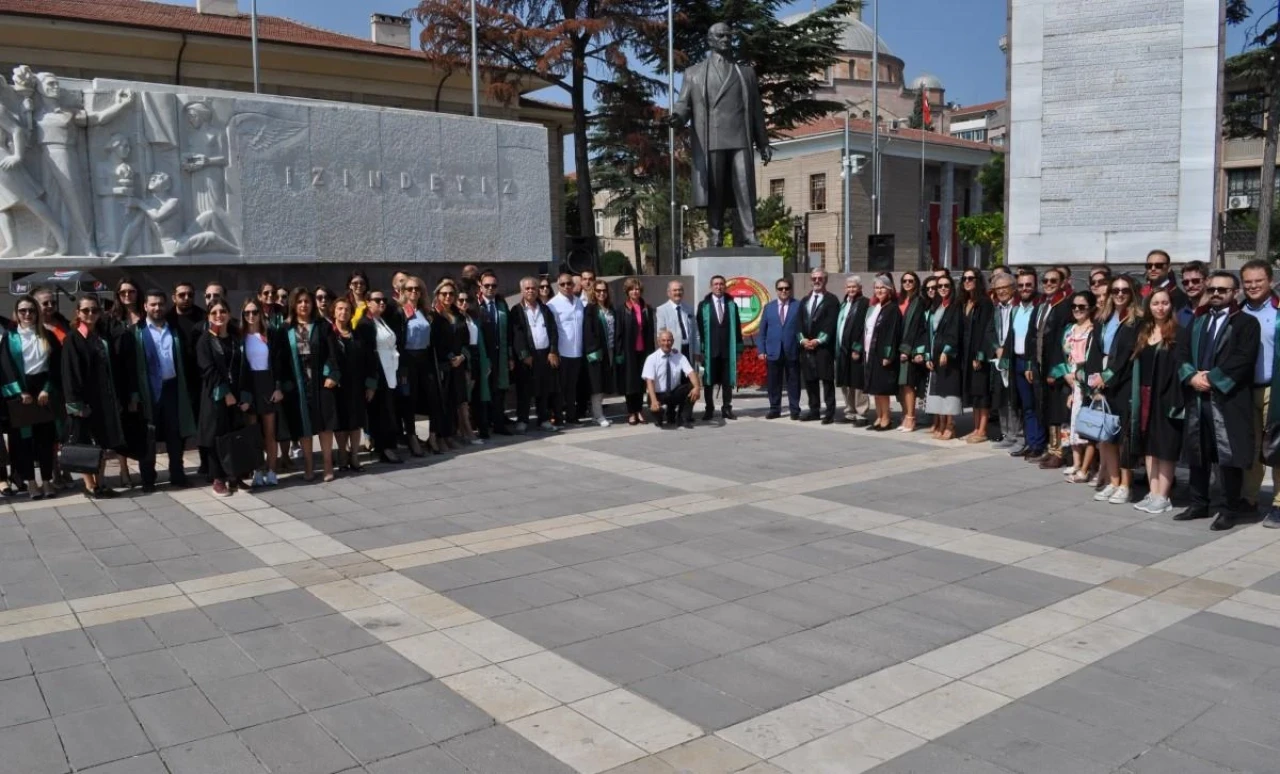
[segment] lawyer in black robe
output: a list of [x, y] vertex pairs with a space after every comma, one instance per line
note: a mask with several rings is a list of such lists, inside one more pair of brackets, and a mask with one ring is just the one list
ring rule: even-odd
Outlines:
[[837, 316], [834, 370], [835, 382], [836, 387], [864, 390], [866, 379], [863, 358], [854, 359], [852, 354], [856, 351], [861, 353], [866, 314], [870, 301], [860, 293], [856, 298], [842, 303]]
[[[809, 294], [800, 300], [800, 348], [798, 357], [801, 375], [808, 397], [808, 412], [801, 418], [806, 421], [818, 419], [820, 414], [824, 425], [834, 421], [835, 407], [835, 349], [836, 327], [839, 314], [840, 302], [833, 294], [825, 291], [825, 274], [823, 284], [814, 286], [818, 292]], [[819, 399], [820, 388], [825, 402], [825, 411], [821, 410]], [[815, 343], [809, 347], [804, 346], [807, 340]]]
[[[551, 355], [558, 355], [558, 330], [554, 314], [535, 296], [531, 301], [523, 302], [509, 311], [511, 352], [515, 360], [515, 376], [517, 393], [516, 410], [517, 423], [529, 425], [529, 401], [534, 402], [538, 425], [543, 425], [549, 421], [549, 400], [556, 388], [556, 378], [549, 361]], [[530, 314], [537, 314], [545, 327], [549, 346], [541, 350], [536, 347], [529, 319]]]
[[[857, 346], [861, 359], [864, 363], [865, 381], [864, 391], [869, 395], [879, 397], [889, 397], [897, 395], [899, 386], [900, 362], [898, 356], [902, 333], [902, 317], [896, 302], [891, 296], [881, 303], [870, 330], [870, 346], [864, 348], [866, 330], [864, 322], [863, 336], [858, 339]], [[865, 317], [869, 321], [873, 310], [868, 308]]]

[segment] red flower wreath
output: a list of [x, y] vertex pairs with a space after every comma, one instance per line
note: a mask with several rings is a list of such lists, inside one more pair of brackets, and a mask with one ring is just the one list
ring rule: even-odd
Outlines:
[[758, 359], [758, 349], [753, 346], [746, 346], [739, 355], [737, 365], [737, 383], [739, 387], [748, 386], [763, 387], [766, 383], [767, 370], [765, 362]]

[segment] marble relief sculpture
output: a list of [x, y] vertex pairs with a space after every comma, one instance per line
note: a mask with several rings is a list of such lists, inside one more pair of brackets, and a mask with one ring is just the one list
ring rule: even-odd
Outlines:
[[144, 212], [159, 234], [163, 254], [167, 256], [178, 256], [202, 253], [236, 253], [236, 247], [212, 230], [215, 213], [210, 210], [197, 215], [194, 229], [186, 230], [182, 224], [181, 201], [171, 193], [172, 183], [168, 173], [156, 172], [150, 176], [148, 183], [149, 202], [133, 202], [132, 206]]
[[[18, 116], [13, 115], [0, 100], [0, 242], [4, 243], [0, 251], [0, 258], [18, 257], [19, 253], [14, 208], [23, 207], [36, 217], [56, 245], [53, 249], [38, 247], [28, 253], [30, 257], [67, 254], [66, 234], [58, 218], [43, 198], [44, 192], [23, 165], [27, 147], [27, 133]], [[0, 77], [0, 88], [4, 81]]]

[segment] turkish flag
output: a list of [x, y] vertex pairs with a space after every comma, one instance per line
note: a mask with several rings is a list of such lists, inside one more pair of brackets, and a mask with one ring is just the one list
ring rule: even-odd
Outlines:
[[927, 97], [922, 96], [921, 100], [922, 106], [922, 119], [924, 127], [927, 128], [931, 123], [932, 118], [931, 113], [931, 107], [928, 101]]

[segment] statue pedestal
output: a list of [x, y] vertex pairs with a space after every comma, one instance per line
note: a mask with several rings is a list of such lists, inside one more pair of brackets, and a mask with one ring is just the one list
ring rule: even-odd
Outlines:
[[778, 279], [789, 275], [784, 270], [784, 259], [767, 248], [757, 247], [719, 247], [699, 250], [681, 262], [681, 273], [693, 277], [692, 287], [687, 290], [685, 298], [696, 306], [710, 290], [711, 278], [716, 275], [725, 276], [727, 283], [727, 294], [732, 297], [739, 308], [741, 326], [744, 337], [751, 338], [758, 328], [762, 309], [774, 296], [774, 286]]

